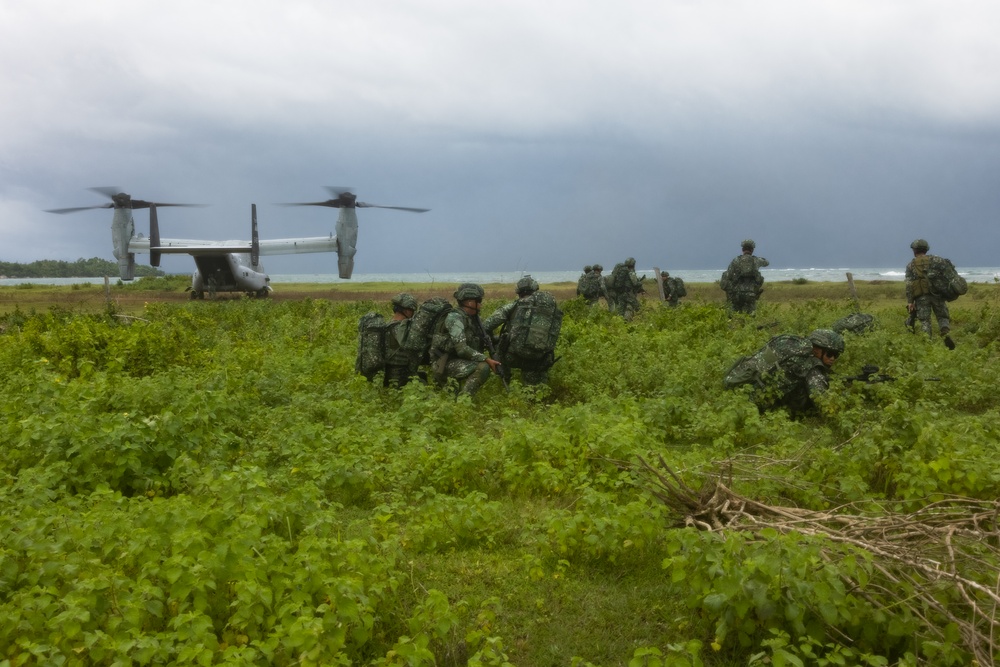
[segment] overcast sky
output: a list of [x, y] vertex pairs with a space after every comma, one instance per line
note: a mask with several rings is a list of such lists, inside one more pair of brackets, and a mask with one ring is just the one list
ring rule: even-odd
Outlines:
[[[159, 216], [162, 236], [213, 239], [249, 238], [250, 203], [257, 202], [261, 238], [323, 235], [333, 230], [336, 209], [276, 207], [275, 202], [323, 200], [326, 185], [353, 187], [361, 202], [433, 209], [425, 214], [361, 209], [356, 273], [573, 270], [596, 261], [608, 267], [630, 255], [643, 267], [722, 269], [749, 236], [774, 267], [889, 267], [906, 265], [910, 241], [919, 236], [959, 266], [996, 266], [1000, 216], [1000, 4], [993, 0], [616, 0], [494, 0], [274, 0], [88, 0], [0, 0], [0, 261], [113, 257], [108, 209], [53, 216], [44, 209], [105, 203], [89, 186], [119, 186], [138, 199], [212, 205], [196, 209], [164, 209]], [[266, 258], [270, 273], [336, 272], [334, 255]], [[186, 273], [194, 267], [189, 257], [164, 257], [164, 269]], [[137, 230], [148, 232], [148, 213], [136, 211]]]

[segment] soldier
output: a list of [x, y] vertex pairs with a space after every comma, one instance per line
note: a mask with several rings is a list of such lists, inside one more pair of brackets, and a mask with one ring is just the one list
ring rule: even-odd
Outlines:
[[386, 327], [385, 338], [386, 358], [383, 385], [387, 387], [391, 385], [401, 387], [408, 383], [411, 378], [417, 375], [417, 367], [419, 360], [411, 359], [407, 353], [400, 349], [409, 335], [413, 316], [418, 306], [417, 300], [411, 295], [407, 293], [401, 293], [392, 298], [393, 315]]
[[950, 324], [949, 311], [945, 299], [934, 291], [929, 271], [939, 258], [929, 254], [929, 243], [923, 239], [917, 239], [910, 244], [914, 257], [908, 264], [905, 271], [905, 284], [907, 307], [911, 318], [919, 322], [924, 332], [932, 336], [931, 313], [937, 320], [939, 332], [949, 350], [955, 349], [955, 344], [950, 335]]
[[670, 307], [677, 307], [679, 304], [679, 299], [686, 296], [686, 287], [682, 279], [678, 277], [671, 277], [668, 271], [661, 271], [660, 275], [663, 283], [665, 298]]
[[755, 312], [757, 301], [763, 290], [762, 286], [764, 281], [759, 269], [768, 266], [769, 262], [765, 258], [754, 256], [755, 242], [751, 239], [745, 239], [741, 244], [742, 253], [731, 261], [727, 269], [722, 275], [720, 285], [727, 296], [727, 302], [731, 311], [751, 314]]
[[585, 265], [583, 269], [583, 273], [578, 280], [576, 295], [584, 295], [587, 281], [591, 274], [593, 269], [592, 265]]
[[829, 329], [816, 329], [806, 338], [787, 334], [774, 337], [757, 353], [740, 359], [729, 369], [724, 382], [726, 388], [733, 388], [747, 384], [754, 385], [754, 399], [761, 411], [778, 407], [786, 407], [795, 415], [811, 412], [815, 407], [813, 399], [827, 390], [829, 386], [829, 371], [838, 357], [843, 353], [845, 345], [843, 337]]
[[624, 262], [615, 266], [611, 275], [609, 291], [614, 303], [614, 310], [627, 321], [631, 320], [641, 307], [637, 295], [645, 290], [642, 285], [643, 278], [638, 277], [635, 272], [635, 258], [629, 257]]
[[440, 331], [435, 332], [431, 353], [432, 366], [436, 382], [443, 385], [450, 377], [463, 382], [460, 391], [471, 396], [486, 382], [492, 372], [499, 372], [500, 361], [486, 357], [484, 353], [483, 329], [479, 316], [484, 290], [479, 284], [463, 283], [455, 290], [454, 297], [459, 307], [446, 315]]
[[[608, 286], [608, 278], [602, 274], [603, 270], [603, 265], [595, 263], [593, 266], [593, 272], [596, 277], [596, 282], [599, 287], [599, 295], [604, 297], [606, 303], [609, 311], [614, 311], [614, 304]], [[597, 301], [592, 305], [596, 305]]]
[[600, 264], [596, 264], [591, 267], [586, 267], [592, 269], [583, 275], [578, 283], [577, 294], [583, 297], [590, 306], [598, 304], [600, 296], [604, 296], [607, 300], [608, 296], [607, 289], [601, 272], [603, 268]]
[[[528, 275], [521, 278], [515, 286], [518, 299], [500, 307], [484, 321], [483, 327], [490, 336], [498, 327], [502, 327], [498, 350], [505, 373], [514, 368], [521, 369], [521, 381], [527, 385], [544, 384], [548, 379], [548, 370], [554, 362], [555, 340], [551, 340], [551, 348], [544, 351], [535, 350], [530, 353], [526, 350], [518, 349], [519, 340], [511, 340], [516, 321], [526, 327], [524, 334], [530, 335], [529, 329], [536, 329], [540, 332], [537, 338], [549, 338], [548, 333], [553, 330], [553, 338], [557, 339], [562, 316], [551, 293], [539, 291], [539, 284]], [[527, 308], [527, 319], [518, 316]]]

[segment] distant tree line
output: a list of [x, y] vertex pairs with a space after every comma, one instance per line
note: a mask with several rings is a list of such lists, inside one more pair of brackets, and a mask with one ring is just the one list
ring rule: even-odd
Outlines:
[[[21, 278], [102, 277], [106, 276], [113, 277], [120, 276], [117, 262], [105, 260], [97, 257], [88, 259], [81, 258], [72, 262], [57, 260], [40, 260], [25, 264], [13, 262], [0, 262], [0, 276], [11, 278]], [[167, 275], [161, 270], [153, 267], [142, 265], [136, 265], [135, 275], [145, 277], [162, 276]]]

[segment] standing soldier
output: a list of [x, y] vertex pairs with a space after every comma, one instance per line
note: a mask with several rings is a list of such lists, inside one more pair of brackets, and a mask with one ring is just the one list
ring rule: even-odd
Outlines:
[[454, 297], [459, 307], [448, 313], [444, 320], [440, 331], [435, 332], [431, 353], [432, 368], [436, 382], [443, 385], [449, 377], [462, 381], [461, 392], [472, 396], [488, 379], [492, 371], [499, 373], [500, 361], [485, 356], [482, 324], [478, 317], [485, 291], [479, 284], [463, 283], [455, 290]]
[[637, 295], [645, 290], [642, 285], [643, 278], [637, 277], [635, 270], [635, 258], [629, 257], [622, 263], [616, 265], [612, 271], [609, 290], [614, 303], [614, 310], [627, 321], [631, 320], [641, 307]]
[[592, 306], [598, 304], [600, 297], [603, 296], [608, 299], [607, 291], [601, 271], [604, 269], [600, 264], [596, 264], [591, 267], [591, 271], [583, 275], [578, 283], [577, 294], [585, 299], [588, 305]]
[[603, 265], [595, 263], [593, 266], [593, 272], [596, 278], [595, 281], [599, 288], [599, 296], [603, 296], [607, 305], [609, 311], [614, 311], [614, 304], [608, 286], [608, 278], [602, 274], [603, 270]]
[[581, 296], [585, 294], [586, 283], [588, 279], [591, 275], [593, 268], [591, 265], [585, 265], [583, 269], [583, 273], [578, 280], [577, 289], [576, 293]]
[[687, 295], [686, 288], [682, 279], [678, 277], [671, 277], [668, 271], [660, 271], [664, 289], [665, 298], [670, 307], [677, 307], [679, 304], [679, 299]]
[[925, 239], [917, 239], [910, 244], [914, 257], [908, 264], [905, 271], [905, 286], [908, 311], [920, 324], [924, 332], [932, 336], [931, 312], [938, 321], [939, 332], [949, 350], [955, 349], [955, 344], [950, 335], [950, 322], [949, 311], [944, 297], [939, 294], [936, 288], [933, 273], [938, 264], [947, 261], [934, 255], [928, 254], [929, 244]]
[[751, 314], [755, 312], [757, 302], [763, 290], [762, 286], [764, 281], [759, 269], [768, 266], [769, 262], [765, 258], [754, 256], [755, 242], [751, 239], [745, 239], [741, 244], [742, 253], [731, 261], [728, 268], [722, 275], [720, 286], [727, 295], [727, 302], [731, 311]]

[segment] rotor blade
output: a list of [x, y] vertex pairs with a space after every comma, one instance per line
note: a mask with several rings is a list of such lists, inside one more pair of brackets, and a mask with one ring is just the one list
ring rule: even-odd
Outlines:
[[150, 206], [163, 207], [204, 207], [207, 205], [198, 204], [176, 203], [172, 203], [150, 202], [142, 200], [133, 199], [130, 206], [134, 209], [149, 208]]
[[109, 203], [109, 204], [96, 205], [92, 206], [78, 207], [46, 210], [46, 212], [59, 214], [63, 214], [86, 210], [97, 209], [106, 209], [113, 208], [113, 204]]
[[274, 205], [283, 206], [320, 206], [337, 208], [341, 208], [342, 206], [341, 202], [337, 200], [329, 200], [321, 202], [310, 202], [288, 203], [279, 203]]
[[104, 195], [110, 198], [114, 196], [123, 192], [122, 188], [115, 186], [106, 186], [102, 187], [92, 187], [87, 189]]
[[406, 211], [422, 213], [430, 211], [431, 209], [407, 207], [389, 206], [376, 205], [362, 202], [357, 202], [355, 207], [362, 208], [371, 207]]

